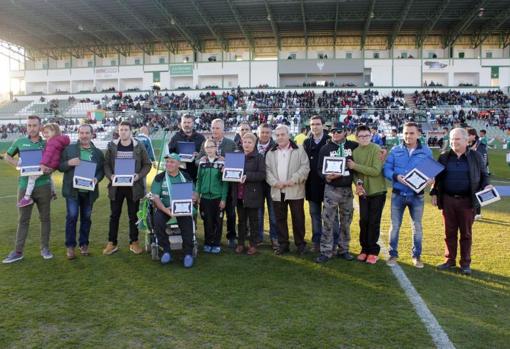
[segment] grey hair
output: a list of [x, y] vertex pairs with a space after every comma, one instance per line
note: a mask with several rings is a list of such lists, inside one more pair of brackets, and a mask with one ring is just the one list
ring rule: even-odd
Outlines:
[[216, 123], [219, 123], [222, 127], [223, 130], [224, 128], [224, 121], [222, 119], [218, 118], [217, 118], [213, 120], [212, 119], [211, 126]]
[[460, 133], [460, 134], [463, 138], [467, 140], [468, 138], [468, 133], [466, 129], [462, 128], [455, 128], [451, 130], [449, 134], [449, 137], [452, 138], [454, 133], [456, 132]]
[[288, 136], [290, 134], [290, 130], [289, 127], [283, 124], [281, 124], [277, 126], [274, 131], [276, 132], [277, 131], [281, 129], [284, 129], [286, 132]]

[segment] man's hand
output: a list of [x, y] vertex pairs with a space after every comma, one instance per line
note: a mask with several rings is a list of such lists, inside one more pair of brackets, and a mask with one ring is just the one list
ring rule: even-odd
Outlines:
[[427, 185], [433, 186], [432, 185], [434, 184], [435, 180], [434, 178], [431, 178], [427, 180]]
[[278, 182], [274, 185], [277, 189], [281, 189], [280, 190], [284, 188], [285, 186], [285, 182]]
[[387, 154], [387, 149], [383, 149], [385, 148], [381, 149], [379, 159], [383, 162], [384, 162]]
[[349, 169], [354, 169], [354, 168], [356, 164], [352, 159], [347, 159], [347, 163], [346, 164]]
[[330, 182], [339, 178], [342, 177], [341, 175], [329, 174], [325, 176], [326, 181], [329, 182]]
[[194, 203], [198, 202], [200, 198], [198, 194], [195, 192], [193, 192], [192, 195], [192, 202]]
[[437, 206], [437, 197], [436, 195], [432, 195], [431, 198], [431, 202], [433, 206]]
[[293, 180], [289, 180], [285, 182], [284, 183], [285, 187], [289, 186], [287, 187], [294, 186], [296, 184]]
[[397, 175], [397, 181], [402, 184], [404, 185], [408, 185], [406, 181], [402, 175]]
[[241, 179], [241, 182], [240, 183], [244, 184], [246, 180], [246, 175], [243, 175]]
[[491, 189], [495, 188], [492, 186], [494, 185], [490, 185], [490, 184], [486, 186], [485, 186], [484, 190]]
[[172, 215], [173, 214], [171, 209], [169, 208], [165, 208], [164, 213], [169, 216], [171, 217]]
[[135, 182], [139, 180], [139, 175], [138, 174], [134, 174], [133, 181]]
[[226, 205], [226, 202], [224, 201], [220, 201], [219, 206], [220, 210], [221, 210], [225, 209]]
[[93, 183], [96, 184], [97, 184], [98, 181], [97, 178], [93, 178]]
[[78, 166], [80, 163], [80, 159], [78, 158], [73, 158], [69, 160], [68, 161], [68, 165], [71, 166]]

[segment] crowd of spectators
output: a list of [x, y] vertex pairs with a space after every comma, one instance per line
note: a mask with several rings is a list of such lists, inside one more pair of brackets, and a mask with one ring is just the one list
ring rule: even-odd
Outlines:
[[419, 92], [415, 91], [413, 98], [414, 102], [418, 108], [426, 109], [435, 107], [448, 106], [474, 107], [483, 108], [508, 108], [510, 104], [510, 100], [508, 96], [504, 94], [502, 90], [490, 90], [486, 92], [463, 92], [452, 90], [445, 92], [441, 92], [434, 90], [424, 90]]

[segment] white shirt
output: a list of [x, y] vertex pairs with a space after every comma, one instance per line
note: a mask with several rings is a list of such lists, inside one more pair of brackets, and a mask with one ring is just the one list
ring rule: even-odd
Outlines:
[[284, 149], [279, 148], [276, 150], [277, 154], [277, 172], [279, 181], [287, 181], [288, 179], [288, 170], [290, 158], [291, 150], [290, 143], [289, 146]]

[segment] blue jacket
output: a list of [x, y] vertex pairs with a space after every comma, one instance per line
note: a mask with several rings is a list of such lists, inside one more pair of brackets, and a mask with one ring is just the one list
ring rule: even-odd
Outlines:
[[149, 160], [152, 162], [156, 161], [155, 160], [155, 156], [154, 151], [151, 140], [149, 137], [144, 134], [139, 133], [135, 138], [144, 145], [145, 148], [149, 156]]
[[422, 145], [419, 140], [417, 147], [410, 156], [405, 144], [403, 144], [393, 147], [388, 157], [387, 158], [383, 168], [384, 175], [388, 180], [392, 181], [393, 188], [407, 194], [415, 194], [415, 192], [409, 187], [398, 182], [397, 177], [399, 175], [404, 175], [417, 166], [422, 161], [427, 158], [432, 158], [432, 152], [426, 145]]

